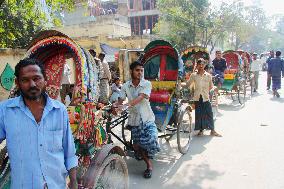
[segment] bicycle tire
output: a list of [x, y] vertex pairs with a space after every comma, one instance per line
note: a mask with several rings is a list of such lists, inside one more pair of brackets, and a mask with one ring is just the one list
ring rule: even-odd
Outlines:
[[[188, 152], [190, 144], [190, 142], [193, 136], [193, 133], [194, 129], [192, 127], [192, 117], [190, 111], [186, 110], [182, 112], [181, 111], [181, 115], [179, 121], [177, 125], [177, 141], [178, 149], [181, 154], [186, 154]], [[189, 121], [188, 132], [183, 132], [183, 130], [185, 128], [181, 128], [184, 126], [183, 122], [184, 120], [185, 122], [184, 117], [185, 114], [188, 114]], [[187, 142], [184, 146], [182, 143], [182, 137], [181, 135], [182, 131], [185, 137], [185, 142]]]
[[[105, 159], [100, 167], [96, 167], [94, 171], [95, 175], [94, 181], [94, 185], [91, 187], [94, 189], [115, 188], [118, 189], [128, 189], [129, 187], [128, 169], [125, 161], [120, 155], [116, 154], [109, 154]], [[110, 169], [114, 170], [112, 166], [114, 166], [113, 161], [119, 163], [122, 169], [122, 174], [124, 174], [118, 177], [120, 178], [115, 178], [118, 174], [114, 174], [110, 171], [105, 170], [110, 166]], [[117, 181], [121, 183], [119, 185]], [[109, 183], [110, 179], [111, 177], [111, 183], [110, 181]], [[123, 183], [120, 182], [123, 181]]]
[[244, 105], [245, 104], [246, 96], [246, 84], [247, 83], [243, 82], [239, 85], [241, 86], [238, 86], [238, 100], [241, 105]]

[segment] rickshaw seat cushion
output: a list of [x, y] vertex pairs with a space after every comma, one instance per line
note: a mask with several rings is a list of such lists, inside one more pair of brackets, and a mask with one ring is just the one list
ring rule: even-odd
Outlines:
[[239, 71], [236, 69], [228, 69], [224, 71], [224, 74], [235, 74]]
[[160, 90], [158, 91], [152, 91], [150, 95], [150, 102], [161, 103], [166, 103], [166, 104], [170, 103], [171, 93], [168, 91], [164, 90]]

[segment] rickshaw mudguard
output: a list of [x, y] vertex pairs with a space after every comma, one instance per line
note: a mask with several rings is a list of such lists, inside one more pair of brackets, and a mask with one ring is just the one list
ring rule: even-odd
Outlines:
[[107, 145], [103, 145], [103, 146], [95, 155], [93, 159], [94, 162], [91, 163], [95, 166], [93, 167], [101, 166], [105, 159], [109, 154], [117, 154], [121, 156], [126, 156], [126, 155], [122, 148], [119, 146], [112, 144], [105, 144]]

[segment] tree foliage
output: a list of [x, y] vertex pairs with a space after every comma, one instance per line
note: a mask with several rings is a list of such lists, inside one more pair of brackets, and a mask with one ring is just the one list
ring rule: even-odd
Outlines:
[[182, 50], [183, 49], [193, 45], [200, 45], [206, 47], [211, 46], [212, 50], [216, 45], [233, 49], [246, 48], [250, 48], [250, 44], [256, 40], [256, 36], [259, 31], [266, 30], [267, 18], [262, 8], [255, 6], [246, 6], [240, 1], [235, 1], [231, 3], [223, 3], [218, 7], [214, 7], [206, 0], [158, 0], [158, 7], [162, 14], [157, 25], [156, 26], [154, 31], [163, 38], [175, 43], [178, 48]]
[[0, 48], [22, 48], [26, 47], [29, 43], [31, 39], [37, 32], [50, 26], [50, 24], [57, 25], [61, 23], [59, 18], [57, 17], [57, 13], [64, 9], [67, 10], [71, 10], [74, 6], [74, 0], [45, 0], [47, 6], [43, 7], [43, 5], [39, 3], [41, 1], [35, 0], [6, 0], [0, 2], [0, 16]]

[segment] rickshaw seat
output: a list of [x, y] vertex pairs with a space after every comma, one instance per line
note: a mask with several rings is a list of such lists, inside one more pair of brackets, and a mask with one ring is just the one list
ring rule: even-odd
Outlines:
[[166, 104], [170, 103], [171, 95], [171, 93], [169, 91], [165, 90], [160, 90], [156, 91], [152, 91], [150, 97], [150, 102], [161, 103], [166, 103]]
[[226, 69], [224, 72], [224, 74], [235, 74], [239, 71], [236, 69]]

